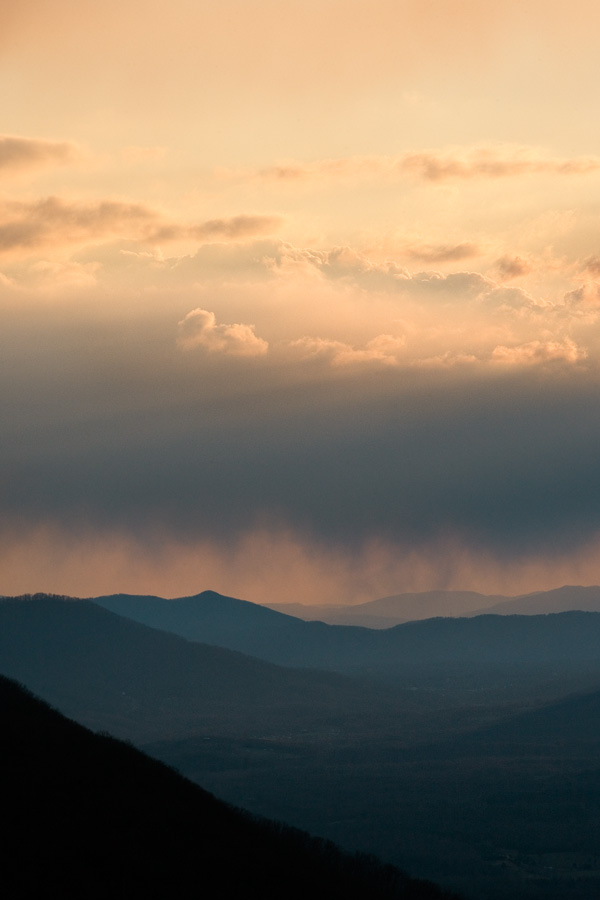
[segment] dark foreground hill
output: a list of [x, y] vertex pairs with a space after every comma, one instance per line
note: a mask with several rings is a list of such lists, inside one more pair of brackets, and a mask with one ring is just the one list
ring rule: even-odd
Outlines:
[[225, 804], [161, 764], [112, 738], [95, 735], [64, 717], [8, 679], [0, 678], [0, 707], [2, 718], [0, 737], [0, 792], [5, 829], [2, 844], [2, 886], [4, 895], [14, 900], [39, 896], [71, 896], [93, 900], [106, 897], [149, 898], [214, 896], [260, 898], [368, 898], [419, 900], [451, 897], [430, 883], [413, 881], [401, 872], [370, 857], [345, 855], [331, 844], [273, 823], [258, 821]]

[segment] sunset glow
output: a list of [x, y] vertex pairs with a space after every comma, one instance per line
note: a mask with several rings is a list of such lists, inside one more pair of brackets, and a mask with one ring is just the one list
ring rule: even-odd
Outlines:
[[255, 601], [356, 602], [403, 591], [445, 587], [514, 593], [572, 583], [600, 583], [600, 121], [595, 113], [600, 64], [597, 46], [598, 6], [584, 0], [490, 4], [479, 1], [311, 0], [144, 3], [37, 0], [4, 4], [0, 18], [3, 118], [0, 139], [0, 335], [2, 432], [0, 474], [2, 594], [42, 590], [83, 595], [122, 590], [176, 596], [209, 588]]

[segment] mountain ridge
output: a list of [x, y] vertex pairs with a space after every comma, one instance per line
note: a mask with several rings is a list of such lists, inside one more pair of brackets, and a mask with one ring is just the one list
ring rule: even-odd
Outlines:
[[353, 624], [380, 629], [388, 628], [408, 621], [441, 616], [463, 617], [480, 615], [488, 613], [503, 614], [540, 614], [578, 609], [585, 611], [600, 611], [600, 586], [565, 585], [559, 588], [511, 596], [496, 594], [482, 594], [471, 591], [455, 591], [439, 590], [396, 594], [359, 604], [348, 606], [288, 604], [267, 604], [273, 609], [309, 620], [317, 619], [332, 624]]
[[244, 601], [210, 592], [179, 600], [155, 600], [153, 609], [148, 609], [131, 594], [91, 600], [121, 615], [141, 615], [147, 624], [174, 632], [188, 639], [226, 647], [284, 666], [314, 667], [346, 672], [389, 671], [421, 660], [439, 663], [455, 661], [486, 662], [551, 662], [559, 660], [595, 661], [600, 640], [600, 613], [574, 610], [538, 615], [501, 615], [488, 613], [466, 617], [436, 617], [405, 622], [388, 629], [375, 629], [302, 620]]

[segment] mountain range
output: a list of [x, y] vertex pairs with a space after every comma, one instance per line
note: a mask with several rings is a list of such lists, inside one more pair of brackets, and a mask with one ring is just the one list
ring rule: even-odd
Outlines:
[[[594, 834], [600, 806], [600, 613], [575, 611], [537, 615], [495, 615], [419, 620], [382, 630], [308, 622], [253, 604], [207, 592], [177, 600], [116, 595], [91, 601], [39, 595], [0, 599], [0, 673], [17, 679], [79, 723], [133, 742], [223, 799], [258, 815], [284, 821], [352, 851], [375, 853], [422, 878], [433, 880], [474, 900], [586, 900], [600, 885], [600, 856], [595, 855]], [[146, 616], [154, 627], [131, 618]]]
[[562, 612], [574, 610], [600, 612], [600, 586], [564, 586], [556, 589], [514, 596], [487, 595], [469, 591], [434, 591], [398, 594], [351, 606], [288, 604], [266, 604], [272, 609], [307, 620], [318, 620], [331, 624], [355, 625], [373, 628], [388, 628], [411, 620], [438, 617], [472, 616], [484, 614], [513, 615], [536, 615]]
[[488, 614], [463, 618], [433, 618], [413, 621], [382, 630], [353, 626], [336, 626], [317, 621], [306, 621], [245, 601], [206, 591], [195, 596], [170, 600], [154, 597], [138, 597], [124, 594], [93, 598], [92, 602], [117, 614], [178, 635], [192, 641], [200, 641], [234, 650], [283, 666], [314, 667], [355, 674], [403, 675], [407, 666], [462, 664], [488, 666], [497, 664], [534, 665], [573, 664], [579, 666], [597, 664], [600, 641], [600, 613], [575, 611], [531, 616]]

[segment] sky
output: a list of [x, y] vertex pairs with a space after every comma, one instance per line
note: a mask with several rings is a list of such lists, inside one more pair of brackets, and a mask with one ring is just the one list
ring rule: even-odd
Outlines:
[[218, 4], [204, 0], [105, 0], [0, 0], [0, 523], [0, 594], [42, 591], [84, 596], [123, 591], [178, 596], [211, 589], [257, 602], [354, 603], [405, 591], [451, 588], [514, 594], [571, 583], [600, 584], [600, 154], [598, 5], [586, 0], [523, 0], [492, 4], [479, 0], [223, 0]]

